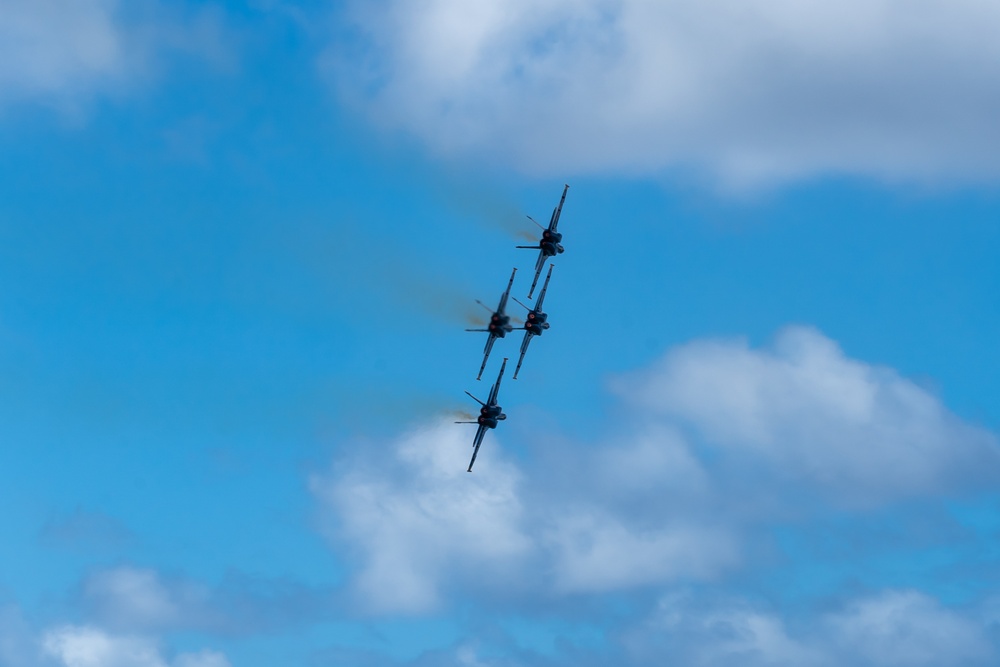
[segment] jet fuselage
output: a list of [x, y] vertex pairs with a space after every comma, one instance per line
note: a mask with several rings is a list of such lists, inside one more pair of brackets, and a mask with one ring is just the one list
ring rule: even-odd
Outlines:
[[504, 338], [507, 333], [513, 330], [513, 326], [509, 324], [510, 317], [506, 315], [495, 312], [491, 317], [488, 329], [491, 335], [501, 338]]
[[496, 404], [491, 406], [485, 406], [481, 408], [480, 415], [477, 419], [478, 423], [492, 429], [496, 428], [500, 420], [506, 419], [506, 415], [502, 413], [502, 408]]
[[563, 253], [565, 249], [561, 244], [562, 237], [561, 233], [544, 230], [539, 244], [542, 251], [545, 256], [554, 256]]
[[528, 314], [523, 328], [534, 335], [541, 335], [544, 330], [549, 328], [551, 326], [547, 321], [547, 314], [543, 312], [537, 312], [533, 311]]

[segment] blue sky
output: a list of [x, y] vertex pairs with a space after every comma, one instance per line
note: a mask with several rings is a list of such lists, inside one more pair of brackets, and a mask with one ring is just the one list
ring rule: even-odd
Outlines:
[[[4, 667], [181, 667], [485, 665], [991, 665], [1000, 661], [1000, 495], [997, 222], [997, 9], [972, 0], [907, 7], [889, 1], [825, 3], [553, 0], [545, 2], [201, 3], [0, 0], [0, 505], [0, 664]], [[566, 237], [545, 303], [553, 328], [533, 344], [518, 381], [506, 380], [500, 398], [510, 418], [487, 436], [472, 476], [466, 473], [473, 429], [450, 423], [473, 406], [462, 391], [485, 394], [503, 356], [516, 356], [519, 337], [499, 342], [479, 384], [482, 337], [462, 331], [483, 316], [473, 300], [496, 301], [513, 266], [520, 267], [513, 294], [524, 301], [535, 255], [515, 248], [554, 207], [564, 182], [571, 184], [560, 226]]]

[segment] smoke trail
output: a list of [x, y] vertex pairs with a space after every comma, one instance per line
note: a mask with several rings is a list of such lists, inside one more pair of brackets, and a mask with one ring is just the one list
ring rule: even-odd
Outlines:
[[429, 269], [434, 263], [418, 262], [412, 252], [396, 243], [391, 235], [376, 236], [374, 230], [379, 226], [340, 220], [333, 224], [302, 222], [277, 243], [285, 246], [301, 267], [309, 269], [310, 278], [331, 297], [370, 316], [387, 305], [447, 322], [476, 327], [485, 325], [485, 314], [476, 303], [476, 296], [466, 289], [464, 282]]
[[445, 204], [455, 213], [472, 221], [503, 231], [515, 239], [533, 242], [538, 240], [540, 233], [517, 204], [498, 191], [483, 184], [472, 183], [467, 181], [449, 180], [435, 183], [433, 187]]

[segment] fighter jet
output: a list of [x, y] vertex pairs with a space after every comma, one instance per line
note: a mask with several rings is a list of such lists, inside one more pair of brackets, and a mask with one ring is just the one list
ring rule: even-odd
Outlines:
[[525, 333], [520, 350], [520, 356], [512, 378], [516, 380], [528, 346], [533, 336], [541, 336], [544, 330], [549, 329], [550, 325], [547, 321], [547, 314], [541, 310], [554, 265], [551, 264], [534, 309], [529, 308], [515, 298], [517, 303], [529, 311], [524, 325]]
[[564, 248], [561, 243], [562, 234], [556, 231], [559, 219], [569, 186], [565, 185], [560, 202], [553, 212], [548, 228], [544, 228], [532, 218], [528, 216], [534, 223], [543, 229], [542, 235], [538, 245], [528, 246], [515, 246], [518, 248], [539, 249], [540, 251], [536, 264], [534, 278], [527, 297], [531, 298], [547, 258], [564, 252]]
[[[501, 297], [496, 311], [492, 312], [487, 329], [466, 329], [466, 331], [479, 332], [488, 332], [489, 336], [484, 349], [484, 358], [476, 379], [480, 380], [488, 360], [493, 345], [498, 338], [504, 338], [508, 332], [513, 331], [513, 326], [509, 323], [510, 318], [505, 311], [516, 269], [514, 268], [506, 289]], [[480, 305], [489, 310], [483, 303], [477, 300]]]
[[490, 392], [488, 401], [484, 403], [467, 391], [465, 393], [475, 400], [481, 405], [480, 414], [476, 421], [458, 421], [454, 423], [478, 424], [478, 429], [473, 442], [474, 450], [467, 472], [471, 472], [481, 444], [487, 430], [496, 428], [499, 421], [506, 419], [506, 415], [502, 412], [502, 408], [497, 403], [497, 397], [507, 360], [505, 357], [497, 379]]

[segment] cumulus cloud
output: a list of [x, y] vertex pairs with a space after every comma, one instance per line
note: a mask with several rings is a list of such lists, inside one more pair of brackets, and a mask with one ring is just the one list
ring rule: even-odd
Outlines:
[[42, 645], [46, 654], [56, 658], [67, 667], [166, 667], [166, 663], [161, 656], [158, 647], [152, 642], [146, 639], [131, 637], [113, 637], [97, 629], [83, 626], [65, 626], [48, 631], [43, 638]]
[[312, 490], [340, 511], [340, 534], [361, 552], [364, 562], [357, 581], [359, 592], [369, 609], [411, 611], [434, 607], [438, 602], [436, 584], [462, 570], [477, 571], [485, 580], [491, 568], [527, 555], [530, 545], [520, 527], [524, 508], [516, 492], [520, 475], [514, 466], [483, 452], [494, 464], [488, 477], [468, 475], [463, 468], [454, 466], [455, 457], [471, 453], [465, 431], [442, 426], [405, 439], [380, 458], [380, 468], [352, 470], [336, 480], [313, 478]]
[[893, 0], [805, 1], [651, 0], [517, 0], [386, 2], [356, 3], [350, 15], [357, 32], [332, 50], [324, 62], [345, 98], [386, 127], [412, 134], [440, 155], [497, 159], [533, 173], [559, 175], [618, 172], [651, 173], [690, 168], [730, 187], [754, 187], [835, 173], [895, 180], [995, 182], [1000, 176], [1000, 160], [992, 148], [1000, 137], [995, 119], [1000, 111], [1000, 7], [984, 0], [938, 0], [916, 3]]
[[222, 653], [206, 650], [195, 653], [181, 653], [172, 660], [165, 659], [156, 641], [147, 638], [134, 636], [114, 636], [94, 627], [69, 625], [48, 630], [42, 638], [41, 643], [44, 653], [66, 667], [230, 667], [230, 663]]
[[[329, 476], [316, 476], [311, 484], [315, 493], [334, 513], [329, 527], [333, 538], [355, 553], [360, 568], [355, 584], [362, 603], [371, 612], [419, 613], [436, 608], [447, 590], [487, 590], [496, 595], [516, 595], [539, 589], [561, 594], [605, 591], [688, 577], [710, 577], [736, 559], [732, 537], [723, 528], [678, 517], [648, 522], [651, 501], [660, 507], [659, 489], [634, 487], [638, 497], [624, 498], [609, 493], [607, 505], [593, 491], [614, 488], [608, 477], [621, 473], [613, 467], [601, 472], [588, 462], [576, 472], [577, 491], [555, 491], [542, 476], [526, 480], [524, 471], [501, 454], [495, 442], [485, 443], [477, 465], [486, 472], [470, 475], [454, 462], [470, 454], [469, 433], [446, 423], [425, 428], [384, 450], [376, 466], [355, 462]], [[646, 504], [647, 509], [634, 514], [626, 508]], [[658, 452], [650, 457], [653, 463], [664, 456]]]
[[993, 434], [959, 420], [932, 394], [889, 369], [847, 358], [835, 343], [812, 329], [794, 326], [780, 333], [772, 347], [753, 351], [743, 340], [702, 340], [674, 349], [652, 367], [615, 383], [618, 391], [645, 410], [693, 427], [707, 442], [740, 464], [764, 468], [766, 473], [822, 491], [842, 505], [867, 505], [994, 480], [1000, 470], [1000, 450]]
[[170, 639], [178, 633], [257, 638], [292, 627], [301, 628], [330, 616], [333, 597], [329, 590], [313, 589], [284, 582], [230, 574], [219, 584], [212, 586], [180, 576], [167, 576], [151, 568], [121, 566], [97, 571], [85, 577], [68, 602], [81, 620], [71, 623], [28, 621], [16, 605], [0, 606], [0, 666], [11, 667], [231, 667], [226, 654], [209, 648], [179, 652], [170, 648]]
[[225, 654], [207, 649], [194, 652], [183, 652], [170, 657], [162, 648], [158, 640], [150, 636], [130, 634], [115, 634], [93, 625], [59, 625], [36, 631], [22, 616], [16, 607], [8, 606], [0, 610], [0, 663], [6, 667], [231, 667]]
[[117, 94], [153, 73], [164, 53], [187, 54], [219, 64], [228, 58], [221, 22], [215, 13], [206, 11], [183, 17], [152, 2], [126, 4], [116, 0], [0, 0], [0, 106], [19, 101], [37, 101], [72, 110], [96, 94]]
[[355, 589], [370, 612], [419, 614], [436, 608], [452, 595], [561, 597], [664, 586], [679, 582], [714, 582], [743, 565], [763, 529], [836, 511], [863, 512], [960, 491], [996, 479], [1000, 470], [995, 437], [951, 414], [935, 397], [891, 370], [847, 358], [834, 342], [810, 328], [792, 327], [780, 333], [773, 346], [752, 350], [742, 341], [699, 341], [678, 347], [650, 367], [614, 382], [630, 409], [628, 426], [615, 425], [611, 439], [596, 443], [564, 443], [552, 434], [543, 437], [547, 446], [516, 462], [503, 452], [509, 424], [486, 438], [476, 474], [465, 474], [471, 434], [449, 423], [434, 424], [378, 449], [377, 461], [363, 456], [338, 462], [331, 474], [314, 476], [311, 487], [323, 505], [330, 535], [356, 559]]

